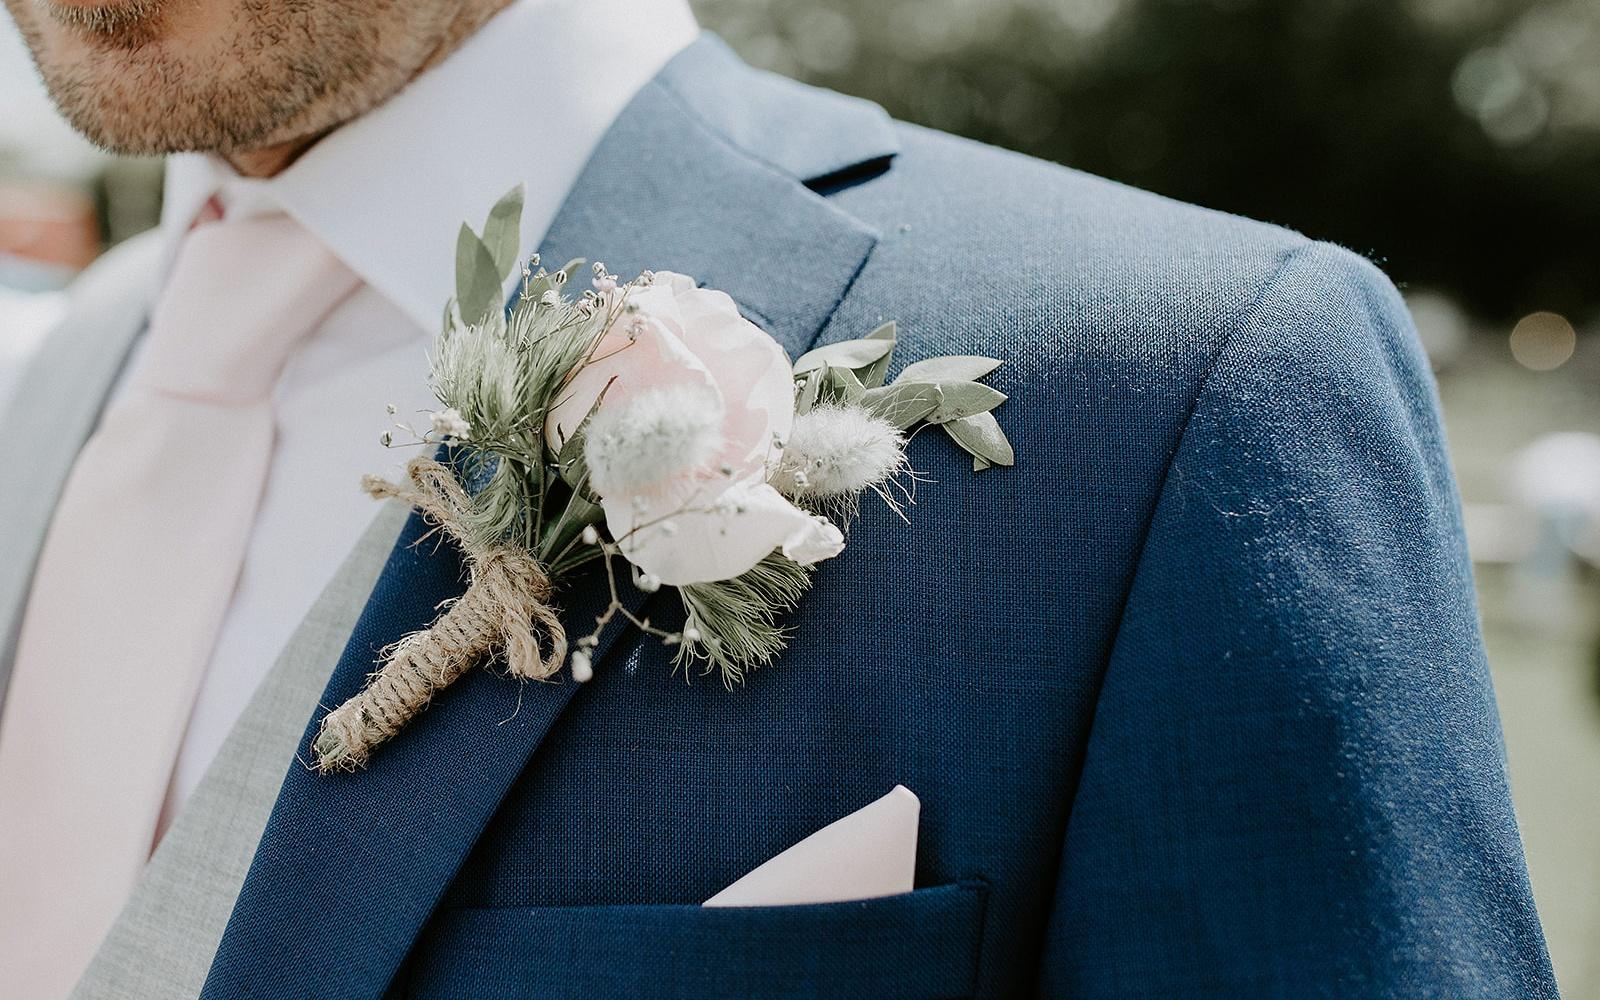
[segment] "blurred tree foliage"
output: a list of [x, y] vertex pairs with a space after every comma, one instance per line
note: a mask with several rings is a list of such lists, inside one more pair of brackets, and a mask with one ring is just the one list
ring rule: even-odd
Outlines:
[[901, 118], [1030, 153], [1186, 200], [1291, 226], [1374, 256], [1399, 283], [1444, 289], [1487, 319], [1504, 319], [1542, 308], [1577, 317], [1600, 311], [1600, 3], [1595, 0], [698, 0], [699, 17], [758, 65], [876, 100]]

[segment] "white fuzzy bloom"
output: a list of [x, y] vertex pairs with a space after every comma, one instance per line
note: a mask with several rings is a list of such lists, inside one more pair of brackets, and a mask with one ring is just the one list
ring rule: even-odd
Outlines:
[[904, 466], [904, 438], [894, 426], [857, 406], [825, 405], [796, 417], [782, 459], [771, 481], [781, 492], [793, 496], [808, 496], [827, 499], [850, 496], [884, 483]]
[[431, 413], [431, 421], [433, 430], [441, 435], [460, 441], [470, 441], [470, 425], [456, 408], [449, 408], [441, 411]]
[[584, 455], [595, 490], [603, 497], [625, 497], [684, 476], [713, 459], [722, 444], [723, 407], [717, 394], [694, 385], [671, 385], [649, 388], [615, 404], [602, 403], [585, 430]]
[[577, 650], [571, 653], [570, 662], [573, 679], [579, 683], [585, 683], [593, 678], [592, 660], [589, 653], [583, 650]]

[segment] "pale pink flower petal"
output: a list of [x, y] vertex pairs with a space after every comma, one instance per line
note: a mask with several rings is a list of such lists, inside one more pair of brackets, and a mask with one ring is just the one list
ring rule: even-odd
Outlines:
[[729, 411], [719, 463], [734, 469], [736, 478], [762, 470], [779, 458], [776, 442], [787, 441], [793, 421], [793, 380], [791, 363], [779, 344], [740, 314], [733, 299], [721, 291], [698, 288], [692, 278], [671, 272], [659, 272], [651, 285], [633, 292], [629, 299], [642, 313], [663, 322], [715, 377]]
[[[546, 420], [545, 431], [550, 448], [558, 451], [590, 412], [602, 391], [608, 403], [623, 403], [642, 392], [676, 386], [694, 388], [716, 398], [718, 408], [723, 406], [721, 393], [710, 371], [668, 325], [646, 315], [626, 316], [604, 336], [592, 354], [593, 360], [580, 368], [560, 394]], [[631, 342], [626, 328], [631, 328], [635, 336]]]
[[837, 555], [844, 545], [843, 535], [833, 523], [796, 507], [766, 483], [748, 482], [734, 484], [705, 504], [691, 499], [691, 508], [657, 521], [626, 500], [603, 502], [610, 531], [631, 563], [671, 586], [731, 579], [744, 573], [775, 549], [797, 562], [808, 565]]

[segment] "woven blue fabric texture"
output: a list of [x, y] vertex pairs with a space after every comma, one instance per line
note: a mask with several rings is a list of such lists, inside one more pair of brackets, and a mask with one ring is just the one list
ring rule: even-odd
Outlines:
[[[830, 996], [1554, 997], [1555, 991], [1521, 856], [1454, 492], [1426, 364], [1393, 286], [1360, 257], [1281, 231], [889, 120], [875, 107], [751, 71], [709, 36], [679, 57], [634, 101], [603, 142], [545, 242], [545, 259], [600, 258], [617, 271], [677, 269], [727, 291], [792, 354], [898, 320], [900, 362], [943, 353], [992, 354], [1018, 466], [979, 473], [941, 434], [918, 435], [909, 456], [923, 477], [904, 519], [872, 501], [793, 619], [790, 650], [739, 688], [674, 671], [667, 648], [614, 632], [597, 653], [592, 683], [520, 684], [481, 670], [452, 687], [360, 773], [327, 777], [291, 770], [207, 981], [206, 997]], [[708, 913], [694, 905], [808, 834], [900, 784], [924, 802], [915, 894], [872, 903]], [[426, 623], [463, 586], [457, 553], [435, 539], [396, 549], [322, 701], [332, 706], [358, 688], [378, 649]], [[561, 592], [573, 629], [586, 632], [604, 584], [587, 577]], [[656, 621], [671, 622], [671, 600], [659, 594], [641, 604]]]
[[[952, 884], [883, 899], [836, 904], [722, 909], [687, 905], [661, 905], [446, 909], [430, 925], [430, 946], [413, 966], [407, 988], [424, 996], [468, 1000], [487, 995], [503, 998], [650, 996], [665, 991], [694, 997], [794, 998], [825, 996], [868, 996], [884, 1000], [969, 996], [976, 990], [985, 889], [979, 884]], [[630, 956], [618, 962], [619, 947]]]

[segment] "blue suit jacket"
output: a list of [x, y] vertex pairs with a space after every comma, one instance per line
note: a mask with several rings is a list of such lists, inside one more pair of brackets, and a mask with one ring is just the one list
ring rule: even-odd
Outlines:
[[[709, 37], [682, 54], [632, 102], [600, 147], [545, 241], [545, 259], [600, 258], [622, 273], [670, 267], [727, 291], [792, 354], [899, 320], [901, 359], [974, 352], [1006, 359], [994, 382], [1012, 397], [997, 414], [1018, 446], [1018, 466], [972, 475], [967, 458], [936, 434], [914, 440], [910, 458], [928, 478], [906, 523], [872, 503], [795, 617], [791, 650], [739, 689], [675, 675], [660, 644], [616, 633], [599, 649], [593, 683], [520, 684], [475, 670], [358, 773], [331, 778], [290, 770], [211, 971], [204, 997], [514, 997], [1403, 996], [1539, 998], [1556, 994], [1526, 878], [1453, 487], [1426, 363], [1393, 286], [1365, 260], [1290, 232], [1178, 204], [1054, 166], [890, 121], [877, 107], [751, 71]], [[916, 892], [869, 903], [705, 911], [695, 904], [800, 838], [899, 784], [924, 801]], [[457, 553], [434, 543], [397, 546], [322, 700], [331, 706], [356, 691], [380, 648], [427, 622], [464, 585]], [[587, 578], [561, 595], [574, 628], [598, 607], [601, 585]]]

